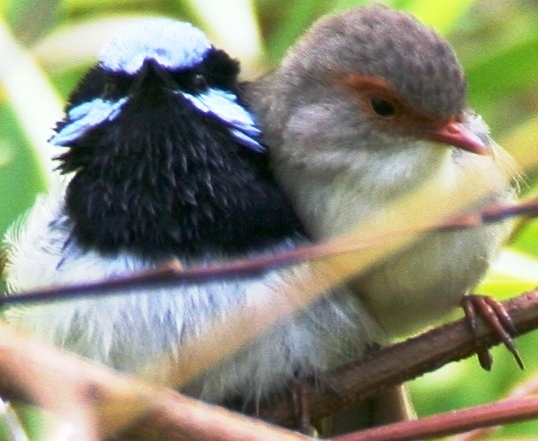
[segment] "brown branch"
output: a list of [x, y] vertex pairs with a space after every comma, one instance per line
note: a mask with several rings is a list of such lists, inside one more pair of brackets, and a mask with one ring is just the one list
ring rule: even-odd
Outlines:
[[233, 439], [303, 441], [309, 438], [293, 432], [270, 425], [264, 422], [189, 398], [163, 387], [152, 386], [67, 352], [19, 335], [6, 324], [0, 323], [0, 393], [11, 399], [21, 399], [35, 403], [51, 411], [77, 431], [70, 438], [83, 441], [93, 441], [115, 434], [129, 426], [133, 426], [128, 439], [147, 439], [177, 441], [195, 440], [206, 441], [221, 441]]
[[[325, 391], [313, 385], [307, 388], [304, 392], [310, 405], [310, 415], [314, 420], [328, 415], [381, 392], [391, 386], [407, 381], [434, 370], [450, 362], [457, 361], [474, 355], [477, 345], [489, 347], [499, 344], [500, 340], [493, 330], [481, 322], [478, 331], [478, 341], [474, 338], [465, 319], [461, 319], [430, 331], [401, 343], [386, 347], [372, 353], [361, 361], [341, 367], [330, 374], [331, 391]], [[527, 293], [503, 303], [514, 322], [518, 336], [538, 327], [538, 290]], [[294, 424], [294, 410], [292, 402], [284, 401], [271, 408], [262, 409], [260, 416], [264, 419], [286, 425]]]
[[[62, 351], [21, 337], [5, 325], [0, 325], [0, 391], [4, 396], [24, 398], [83, 424], [90, 431], [97, 426], [102, 434], [112, 434], [125, 427], [130, 426], [125, 435], [129, 439], [159, 440], [165, 438], [172, 441], [241, 439], [264, 440], [303, 440], [309, 438], [183, 396], [165, 388], [148, 385]], [[331, 385], [337, 392], [324, 392], [314, 387], [307, 390], [312, 418], [319, 418], [381, 391], [393, 384], [408, 380], [442, 365], [472, 355], [475, 349], [475, 342], [468, 329], [467, 323], [461, 320], [436, 329], [402, 343], [378, 350], [362, 361], [341, 368], [331, 374]], [[510, 300], [504, 304], [514, 321], [519, 335], [538, 326], [538, 290]], [[472, 421], [459, 421], [467, 428], [524, 418], [534, 413], [524, 410], [514, 411], [516, 406], [501, 412], [495, 421], [486, 414], [475, 413]], [[262, 409], [262, 417], [280, 423], [289, 424], [294, 422], [294, 411], [290, 403], [282, 402], [272, 410]], [[498, 338], [485, 326], [479, 326], [479, 344], [490, 346], [498, 343]], [[405, 430], [415, 430], [424, 435], [432, 421], [428, 420], [414, 422]], [[375, 434], [381, 438], [356, 438], [369, 440], [394, 439], [386, 436], [394, 430], [403, 430], [388, 426], [376, 430]], [[448, 422], [442, 419], [433, 426], [437, 433], [446, 433]], [[88, 436], [80, 439], [91, 440], [96, 438]]]
[[[351, 373], [348, 381], [345, 369], [335, 374], [334, 386], [339, 392], [336, 402], [323, 404], [319, 409], [311, 412], [314, 418], [331, 413], [332, 411], [350, 404], [352, 402], [363, 398], [370, 394], [383, 389], [397, 382], [402, 381], [417, 375], [423, 371], [430, 370], [444, 363], [442, 358], [423, 361], [423, 365], [415, 364], [421, 357], [412, 356], [415, 366], [406, 368], [398, 357], [404, 358], [396, 354], [391, 356], [397, 363], [392, 365], [388, 361], [383, 361], [380, 354], [390, 353], [396, 349], [387, 348], [387, 349], [375, 355], [380, 358], [377, 362], [370, 357], [363, 363], [367, 363], [370, 359], [370, 371], [362, 363], [360, 368], [361, 374], [357, 376], [358, 380], [353, 380], [353, 375]], [[267, 265], [277, 265], [282, 263], [283, 256], [279, 256], [265, 256], [255, 261], [249, 260], [236, 261], [229, 264], [223, 264], [219, 267], [200, 268], [192, 271], [192, 272], [167, 269], [132, 278], [115, 280], [104, 283], [85, 285], [89, 291], [93, 291], [99, 288], [104, 289], [104, 285], [107, 283], [115, 289], [124, 289], [127, 283], [134, 287], [143, 288], [143, 279], [150, 285], [161, 285], [164, 283], [173, 283], [178, 279], [192, 277], [196, 279], [195, 284], [203, 280], [208, 280], [217, 273], [221, 276], [227, 271], [230, 276], [238, 277], [238, 273], [252, 275], [252, 269], [254, 264], [255, 271], [262, 271], [267, 269]], [[129, 409], [128, 416], [123, 415], [130, 423], [135, 418], [141, 415], [149, 414], [151, 416], [145, 418], [155, 418], [155, 415], [159, 416], [160, 430], [163, 430], [162, 425], [173, 427], [177, 427], [179, 435], [185, 430], [182, 425], [185, 421], [177, 421], [172, 410], [167, 413], [162, 411], [168, 407], [166, 406], [159, 407], [159, 412], [149, 405], [151, 401], [149, 397], [141, 393], [143, 398], [135, 399], [129, 396], [127, 406], [120, 398], [119, 402], [122, 404], [119, 409]], [[79, 384], [73, 380], [65, 385], [66, 394], [60, 402], [65, 403], [56, 409], [62, 414], [70, 415], [69, 410], [73, 413], [70, 417], [81, 421], [80, 426], [88, 428], [88, 435], [83, 439], [94, 439], [95, 435], [91, 433], [91, 428], [94, 427], [91, 423], [82, 424], [91, 420], [91, 409], [84, 400], [80, 401], [80, 398], [77, 392]], [[29, 361], [29, 366], [34, 366], [30, 363], [35, 363], [38, 369], [29, 370], [36, 375], [25, 377], [29, 384], [33, 384], [33, 392], [29, 397], [40, 404], [50, 408], [51, 404], [48, 402], [49, 396], [56, 397], [57, 395], [54, 390], [50, 390], [46, 393], [34, 384], [36, 378], [38, 384], [48, 385], [49, 383], [54, 385], [57, 378], [62, 378], [63, 376], [49, 366], [39, 364], [35, 358]], [[329, 253], [337, 253], [348, 252], [353, 249], [363, 249], [366, 247], [379, 246], [379, 237], [374, 233], [367, 240], [355, 238], [340, 239], [337, 242], [318, 245], [307, 248], [306, 254], [312, 252], [311, 258], [326, 258]], [[435, 354], [435, 350], [443, 346], [448, 349], [448, 345], [439, 345], [438, 341], [436, 342], [434, 337], [433, 347], [428, 347], [427, 342], [421, 349], [420, 345], [417, 350], [419, 354]], [[444, 225], [452, 226], [459, 224], [467, 226], [474, 225], [473, 216], [467, 215], [456, 221]], [[273, 417], [277, 421], [289, 422], [293, 420], [294, 411], [288, 407], [288, 413], [280, 416]], [[357, 267], [355, 262], [347, 260], [345, 265], [350, 273], [355, 272], [364, 262], [360, 261]], [[301, 259], [305, 258], [305, 249], [296, 250], [296, 254], [290, 254], [287, 258], [292, 259], [285, 263], [287, 264], [295, 259], [300, 255]], [[348, 274], [347, 272], [340, 278], [329, 277], [326, 283], [339, 282]], [[402, 234], [392, 231], [384, 236], [385, 241], [392, 242], [391, 234]], [[353, 381], [366, 387], [367, 391], [362, 391], [353, 385]], [[312, 396], [311, 403], [316, 404], [315, 394], [320, 395], [318, 391], [312, 390]], [[472, 353], [474, 348], [474, 344], [472, 341], [466, 354]], [[513, 209], [507, 206], [506, 209], [502, 209], [502, 216], [506, 215], [506, 210], [511, 211]], [[343, 375], [342, 380], [339, 385], [335, 382], [339, 375]], [[303, 289], [309, 293], [314, 292], [315, 286], [312, 286], [308, 289]], [[116, 423], [124, 420], [113, 413]], [[371, 378], [363, 378], [365, 372], [371, 372]], [[26, 372], [26, 365], [20, 365], [19, 370]], [[385, 377], [381, 378], [376, 378], [374, 374], [379, 374], [384, 373]], [[286, 298], [283, 294], [279, 296], [282, 302], [286, 303]], [[83, 289], [85, 286], [79, 287], [71, 287], [71, 289]], [[412, 235], [416, 235], [416, 231], [407, 231]], [[41, 392], [37, 394], [40, 399], [36, 399], [36, 391]], [[464, 327], [465, 335], [468, 335], [466, 327]], [[43, 372], [45, 375], [38, 376], [39, 372]], [[219, 353], [222, 353], [222, 347], [219, 347]], [[24, 358], [28, 354], [23, 354], [20, 358]], [[6, 385], [0, 384], [0, 390]], [[141, 403], [150, 407], [141, 407]], [[450, 333], [447, 338], [454, 338]], [[197, 351], [201, 351], [200, 346], [197, 346]], [[10, 374], [15, 375], [17, 371], [15, 370]], [[7, 373], [5, 378], [12, 378]], [[320, 289], [320, 293], [328, 289]], [[84, 376], [82, 376], [82, 384], [84, 384]], [[100, 428], [108, 426], [100, 424]], [[466, 355], [459, 354], [460, 358]], [[28, 348], [29, 353], [34, 352]], [[408, 345], [413, 345], [411, 340]], [[280, 407], [285, 410], [285, 405]], [[0, 346], [0, 350], [6, 349]], [[334, 392], [332, 395], [334, 400], [335, 395]], [[118, 400], [112, 399], [112, 403]], [[207, 422], [206, 427], [211, 426]], [[367, 254], [371, 253], [370, 248]], [[131, 390], [136, 391], [137, 387]], [[364, 237], [359, 234], [359, 238]], [[242, 321], [238, 319], [240, 325]], [[0, 363], [2, 360], [0, 353]], [[79, 412], [74, 412], [75, 408]], [[139, 427], [137, 431], [142, 431]], [[318, 279], [317, 284], [321, 283]], [[71, 384], [72, 388], [67, 387]], [[388, 247], [389, 243], [384, 246]], [[378, 252], [386, 251], [385, 249]], [[227, 325], [231, 325], [228, 321]], [[43, 360], [47, 360], [46, 356]], [[63, 387], [60, 391], [64, 391]], [[205, 439], [201, 437], [198, 439]], [[103, 414], [105, 416], [109, 414]]]

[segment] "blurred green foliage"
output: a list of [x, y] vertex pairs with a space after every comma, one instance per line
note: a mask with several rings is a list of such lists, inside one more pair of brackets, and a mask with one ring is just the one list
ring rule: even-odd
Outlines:
[[[122, 19], [142, 15], [165, 15], [192, 21], [206, 31], [216, 42], [245, 39], [240, 32], [252, 26], [249, 49], [228, 50], [250, 68], [248, 76], [252, 78], [277, 62], [296, 38], [320, 15], [367, 2], [348, 0], [256, 0], [231, 0], [225, 5], [229, 13], [212, 16], [203, 10], [197, 1], [161, 0], [2, 0], [0, 4], [0, 12], [14, 38], [0, 37], [0, 177], [0, 234], [34, 203], [34, 196], [48, 187], [46, 155], [32, 133], [34, 129], [25, 116], [30, 109], [46, 116], [57, 116], [52, 91], [64, 99], [88, 66], [94, 62], [96, 52]], [[538, 131], [538, 4], [531, 0], [442, 0], [435, 2], [424, 0], [393, 0], [384, 3], [412, 12], [445, 35], [459, 54], [469, 79], [469, 101], [488, 121], [497, 140], [511, 140], [504, 146], [527, 164], [536, 166], [538, 157], [536, 135]], [[413, 382], [413, 391], [419, 413], [423, 415], [497, 399], [507, 393], [514, 384], [533, 376], [538, 369], [538, 355], [535, 349], [536, 333], [518, 340], [528, 370], [519, 372], [507, 352], [501, 348], [494, 351], [496, 361], [492, 373], [481, 372], [475, 359], [453, 364]], [[500, 284], [493, 274], [484, 285], [491, 292], [516, 294], [526, 287], [530, 289], [538, 274], [527, 274], [523, 280], [506, 268], [500, 271], [507, 275]], [[538, 265], [538, 223], [524, 223], [512, 247], [512, 251], [523, 253], [530, 262]], [[18, 66], [19, 58], [5, 49], [13, 42], [36, 62], [36, 71], [25, 71], [14, 85], [5, 79], [11, 67]], [[531, 436], [538, 433], [538, 423], [514, 425], [502, 432], [502, 436]], [[536, 169], [527, 169], [529, 177], [522, 191], [537, 194], [538, 184]], [[23, 103], [14, 103], [13, 92], [20, 85]], [[222, 0], [207, 0], [206, 4], [222, 7]], [[221, 30], [215, 20], [225, 21], [226, 36]], [[519, 136], [523, 126], [527, 136]], [[55, 123], [50, 119], [48, 129]], [[40, 77], [39, 68], [46, 74]]]

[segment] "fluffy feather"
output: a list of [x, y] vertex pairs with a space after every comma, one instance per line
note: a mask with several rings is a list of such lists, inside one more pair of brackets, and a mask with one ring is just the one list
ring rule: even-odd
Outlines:
[[[174, 257], [185, 267], [241, 256], [246, 257], [290, 249], [306, 241], [298, 220], [268, 171], [267, 160], [254, 117], [242, 106], [236, 92], [237, 63], [207, 43], [199, 31], [184, 23], [157, 19], [121, 35], [103, 50], [99, 64], [91, 69], [70, 97], [65, 118], [59, 123], [51, 142], [69, 149], [59, 157], [61, 171], [73, 175], [66, 185], [39, 199], [27, 218], [8, 233], [9, 260], [6, 271], [10, 294], [67, 283], [88, 282], [153, 268]], [[306, 263], [285, 271], [271, 270], [242, 279], [217, 281], [195, 286], [135, 291], [98, 299], [88, 298], [8, 310], [7, 320], [67, 349], [126, 372], [142, 373], [151, 379], [171, 383], [170, 372], [160, 367], [173, 365], [185, 345], [195, 343], [199, 336], [253, 304], [264, 305], [268, 314], [278, 314], [274, 305], [291, 302], [290, 287], [315, 275]], [[222, 363], [211, 367], [181, 390], [213, 402], [258, 400], [266, 395], [282, 390], [299, 375], [315, 374], [365, 352], [368, 343], [384, 338], [374, 321], [365, 313], [360, 301], [343, 288], [336, 288], [332, 294], [278, 322], [274, 328]]]

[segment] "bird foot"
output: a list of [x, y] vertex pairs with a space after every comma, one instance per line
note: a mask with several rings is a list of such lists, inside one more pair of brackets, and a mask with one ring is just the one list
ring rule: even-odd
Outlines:
[[304, 377], [298, 376], [295, 380], [291, 388], [292, 397], [297, 421], [297, 430], [306, 435], [317, 437], [322, 430], [321, 421], [312, 422], [309, 407], [309, 390], [313, 384], [326, 390], [333, 393], [340, 398], [342, 398], [330, 376], [325, 372], [317, 372], [312, 376]]
[[[477, 315], [480, 315], [495, 331], [505, 346], [512, 354], [516, 362], [521, 369], [524, 369], [524, 365], [516, 347], [515, 341], [512, 337], [515, 332], [515, 328], [512, 320], [502, 304], [491, 297], [487, 296], [473, 294], [471, 295], [466, 295], [462, 297], [462, 306], [473, 335], [478, 339], [478, 328]], [[483, 369], [489, 371], [492, 365], [493, 359], [487, 348], [479, 347], [477, 351], [479, 362]]]

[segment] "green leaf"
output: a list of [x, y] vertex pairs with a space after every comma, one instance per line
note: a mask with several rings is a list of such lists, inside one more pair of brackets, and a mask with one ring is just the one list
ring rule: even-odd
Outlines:
[[458, 22], [477, 0], [465, 0], [437, 1], [434, 6], [431, 0], [397, 0], [393, 2], [393, 7], [401, 8], [411, 13], [419, 19], [423, 23], [431, 26], [439, 32], [446, 35]]
[[[522, 252], [512, 247], [503, 250], [493, 264], [487, 276], [483, 281], [476, 289], [476, 291], [486, 293], [500, 299], [510, 297], [515, 293], [527, 291], [532, 289], [538, 285], [538, 254], [535, 249], [536, 257]], [[536, 241], [534, 238], [534, 245], [536, 248]]]
[[0, 64], [0, 80], [12, 108], [26, 139], [30, 144], [40, 167], [35, 173], [41, 181], [43, 186], [48, 186], [53, 180], [51, 159], [53, 155], [52, 150], [47, 141], [50, 135], [50, 129], [62, 113], [62, 106], [47, 77], [31, 56], [15, 41], [5, 24], [0, 21], [0, 59], [10, 61]]
[[475, 103], [485, 100], [491, 100], [518, 92], [523, 89], [535, 89], [538, 85], [538, 34], [525, 34], [524, 38], [509, 45], [497, 48], [493, 47], [481, 54], [477, 54], [473, 62], [466, 63], [466, 71], [469, 82], [472, 86], [470, 92]]
[[[535, 219], [533, 221], [526, 223], [524, 227], [517, 234], [515, 243], [513, 245], [514, 248], [521, 252], [533, 257], [538, 261], [538, 223]], [[535, 278], [538, 278], [538, 266], [534, 268], [534, 273], [530, 273], [528, 274]], [[538, 279], [536, 282], [536, 286], [538, 286]], [[529, 271], [531, 270], [531, 267], [528, 267]]]
[[[510, 133], [501, 140], [501, 144], [513, 155], [518, 165], [526, 175], [531, 174], [538, 169], [538, 140], [537, 136], [538, 130], [538, 113], [536, 115], [523, 121], [512, 129]], [[523, 194], [538, 194], [538, 176], [535, 176], [534, 180], [527, 180], [522, 188]]]
[[271, 27], [269, 34], [267, 36], [267, 52], [270, 64], [275, 64], [279, 61], [286, 51], [295, 41], [310, 25], [315, 19], [324, 13], [328, 12], [331, 3], [320, 1], [315, 2], [308, 0], [301, 0], [293, 2], [283, 1], [280, 4], [272, 6], [271, 11], [267, 11], [269, 15], [265, 19], [270, 23]]
[[6, 13], [7, 20], [17, 40], [24, 44], [29, 44], [37, 39], [53, 26], [57, 13], [60, 0], [19, 0], [11, 3]]
[[1, 236], [15, 218], [26, 211], [34, 202], [36, 193], [44, 191], [46, 187], [41, 178], [38, 165], [31, 149], [19, 127], [13, 111], [6, 105], [0, 107], [0, 119], [2, 123], [2, 130], [0, 134], [0, 232]]

